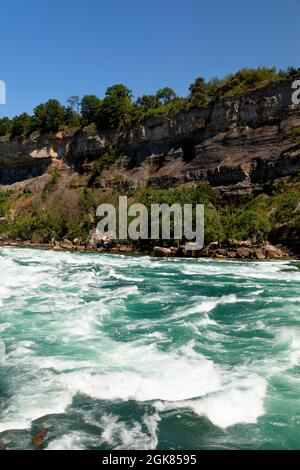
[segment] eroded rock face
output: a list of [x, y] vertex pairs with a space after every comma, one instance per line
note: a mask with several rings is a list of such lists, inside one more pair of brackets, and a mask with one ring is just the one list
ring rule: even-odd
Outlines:
[[277, 177], [292, 175], [300, 171], [300, 143], [294, 142], [292, 130], [296, 127], [300, 127], [300, 107], [292, 104], [292, 80], [285, 80], [248, 93], [241, 97], [227, 98], [203, 108], [197, 108], [171, 116], [159, 116], [147, 118], [144, 124], [131, 129], [98, 133], [85, 130], [78, 131], [74, 134], [60, 133], [43, 136], [36, 134], [27, 139], [10, 141], [0, 137], [0, 183], [5, 185], [35, 177], [45, 172], [54, 160], [61, 160], [80, 173], [89, 172], [93, 161], [97, 160], [104, 152], [108, 142], [116, 141], [131, 162], [130, 171], [126, 166], [119, 163], [103, 172], [104, 181], [108, 186], [121, 177], [128, 186], [134, 187], [147, 183], [155, 187], [167, 187], [188, 182], [207, 180], [224, 195], [241, 195], [260, 188]]
[[0, 138], [0, 185], [9, 185], [18, 182], [37, 177], [46, 172], [53, 160], [62, 159], [68, 146], [69, 137], [61, 134], [52, 134], [41, 136], [36, 132], [26, 139], [20, 139], [16, 138], [12, 140], [5, 138]]
[[[208, 180], [211, 185], [219, 189], [222, 195], [242, 195], [256, 190], [260, 190], [268, 183], [279, 177], [296, 174], [300, 169], [300, 144], [293, 140], [293, 129], [300, 126], [300, 107], [292, 104], [291, 100], [292, 90], [292, 80], [286, 80], [249, 93], [242, 97], [228, 99], [212, 104], [207, 108], [191, 110], [173, 117], [161, 116], [148, 118], [144, 126], [130, 131], [127, 135], [119, 136], [124, 145], [124, 153], [130, 157], [133, 162], [133, 167], [130, 171], [122, 170], [129, 186], [135, 187], [144, 182], [156, 187], [168, 187], [189, 182]], [[112, 183], [116, 175], [112, 176], [108, 170], [105, 175], [108, 184]]]

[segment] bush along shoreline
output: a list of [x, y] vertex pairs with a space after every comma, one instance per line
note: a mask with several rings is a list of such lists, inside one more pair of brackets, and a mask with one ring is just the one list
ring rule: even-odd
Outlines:
[[[286, 178], [274, 181], [270, 195], [264, 194], [249, 197], [236, 206], [217, 200], [215, 192], [207, 182], [191, 186], [165, 189], [139, 188], [127, 193], [131, 204], [142, 203], [149, 207], [154, 203], [160, 204], [165, 203], [171, 205], [176, 203], [205, 204], [205, 243], [202, 250], [186, 253], [184, 240], [139, 240], [135, 242], [128, 240], [119, 241], [97, 236], [96, 227], [97, 223], [96, 210], [99, 205], [108, 201], [117, 207], [118, 192], [104, 192], [96, 188], [75, 188], [67, 191], [59, 189], [60, 174], [55, 175], [40, 193], [31, 193], [27, 190], [0, 193], [0, 245], [5, 246], [24, 246], [52, 248], [58, 250], [93, 251], [115, 253], [141, 253], [156, 256], [206, 257], [240, 259], [299, 258], [300, 200], [300, 178]], [[171, 222], [171, 236], [174, 227]]]

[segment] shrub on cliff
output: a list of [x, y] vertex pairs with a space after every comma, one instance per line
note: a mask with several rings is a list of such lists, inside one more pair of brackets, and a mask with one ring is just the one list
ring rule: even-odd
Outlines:
[[230, 74], [216, 87], [215, 92], [215, 98], [221, 98], [227, 96], [231, 96], [243, 93], [249, 90], [254, 89], [260, 86], [266, 85], [271, 82], [280, 78], [275, 67], [269, 68], [264, 67], [260, 67], [256, 69], [249, 69], [245, 68], [240, 70], [234, 74]]
[[5, 118], [0, 119], [0, 138], [1, 136], [5, 136], [9, 134], [10, 134], [11, 130], [12, 124], [11, 120], [7, 117], [3, 117]]
[[11, 136], [12, 138], [22, 136], [24, 136], [28, 134], [32, 131], [33, 121], [31, 116], [26, 113], [24, 113], [20, 115], [13, 118], [12, 122], [11, 131]]

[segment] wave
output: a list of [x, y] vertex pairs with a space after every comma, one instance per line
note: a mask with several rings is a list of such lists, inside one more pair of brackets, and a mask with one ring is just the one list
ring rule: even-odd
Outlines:
[[[34, 421], [61, 414], [67, 419], [80, 411], [75, 407], [79, 397], [84, 397], [100, 407], [101, 412], [95, 413], [93, 406], [88, 414], [84, 407], [80, 415], [87, 427], [77, 429], [70, 418], [69, 427], [58, 429], [47, 444], [49, 449], [75, 449], [107, 447], [119, 449], [153, 449], [163, 445], [159, 440], [161, 427], [167, 434], [169, 422], [179, 409], [183, 419], [176, 424], [179, 434], [187, 432], [185, 421], [186, 414], [198, 430], [205, 420], [226, 431], [228, 440], [237, 438], [230, 428], [236, 425], [245, 426], [245, 434], [266, 431], [272, 416], [276, 414], [276, 422], [293, 421], [293, 415], [287, 405], [278, 415], [277, 402], [298, 403], [299, 363], [300, 359], [299, 294], [300, 273], [290, 269], [290, 262], [217, 262], [210, 260], [153, 259], [146, 257], [115, 256], [94, 254], [59, 253], [50, 251], [0, 248], [0, 349], [0, 387], [4, 392], [0, 415], [0, 432], [16, 429], [29, 429]], [[97, 429], [96, 435], [89, 431], [89, 423]], [[140, 410], [132, 412], [132, 402]], [[177, 447], [170, 436], [171, 445]]]

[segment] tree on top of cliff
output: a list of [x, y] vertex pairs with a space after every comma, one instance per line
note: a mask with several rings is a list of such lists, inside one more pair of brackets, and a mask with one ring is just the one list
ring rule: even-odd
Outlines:
[[24, 113], [20, 115], [13, 118], [12, 122], [11, 133], [11, 137], [13, 138], [18, 136], [22, 136], [26, 135], [31, 132], [32, 128], [32, 117], [26, 113]]
[[175, 100], [177, 97], [176, 93], [170, 87], [166, 87], [157, 91], [156, 96], [162, 105], [166, 105]]
[[11, 132], [12, 122], [8, 117], [2, 117], [4, 118], [0, 119], [0, 136], [4, 136], [9, 134]]
[[160, 102], [157, 96], [155, 95], [142, 95], [137, 99], [136, 104], [146, 112], [150, 110], [158, 108], [160, 106]]
[[81, 108], [81, 101], [79, 96], [70, 96], [67, 100], [67, 102], [69, 106], [72, 110], [75, 113], [80, 114]]
[[106, 98], [113, 98], [122, 99], [128, 98], [131, 100], [133, 96], [132, 91], [122, 84], [116, 84], [112, 86], [107, 88], [105, 95]]
[[115, 129], [130, 124], [133, 110], [132, 97], [132, 92], [125, 86], [121, 84], [117, 84], [107, 89], [105, 97], [102, 102], [97, 116], [96, 123], [98, 129]]
[[200, 76], [191, 84], [189, 88], [190, 94], [189, 99], [192, 105], [197, 106], [202, 106], [206, 104], [208, 96], [207, 93], [207, 86], [204, 78]]
[[95, 95], [86, 95], [82, 98], [81, 103], [81, 111], [82, 123], [85, 127], [86, 126], [92, 123], [96, 122], [98, 113], [100, 110], [102, 101]]
[[34, 115], [33, 120], [34, 128], [43, 132], [57, 131], [64, 125], [65, 121], [65, 108], [60, 104], [58, 100], [50, 99], [45, 104], [41, 104], [34, 109]]
[[76, 128], [81, 127], [82, 119], [81, 121], [81, 116], [79, 113], [75, 112], [73, 108], [70, 106], [69, 106], [65, 108], [65, 110], [64, 121], [65, 125], [72, 129]]

